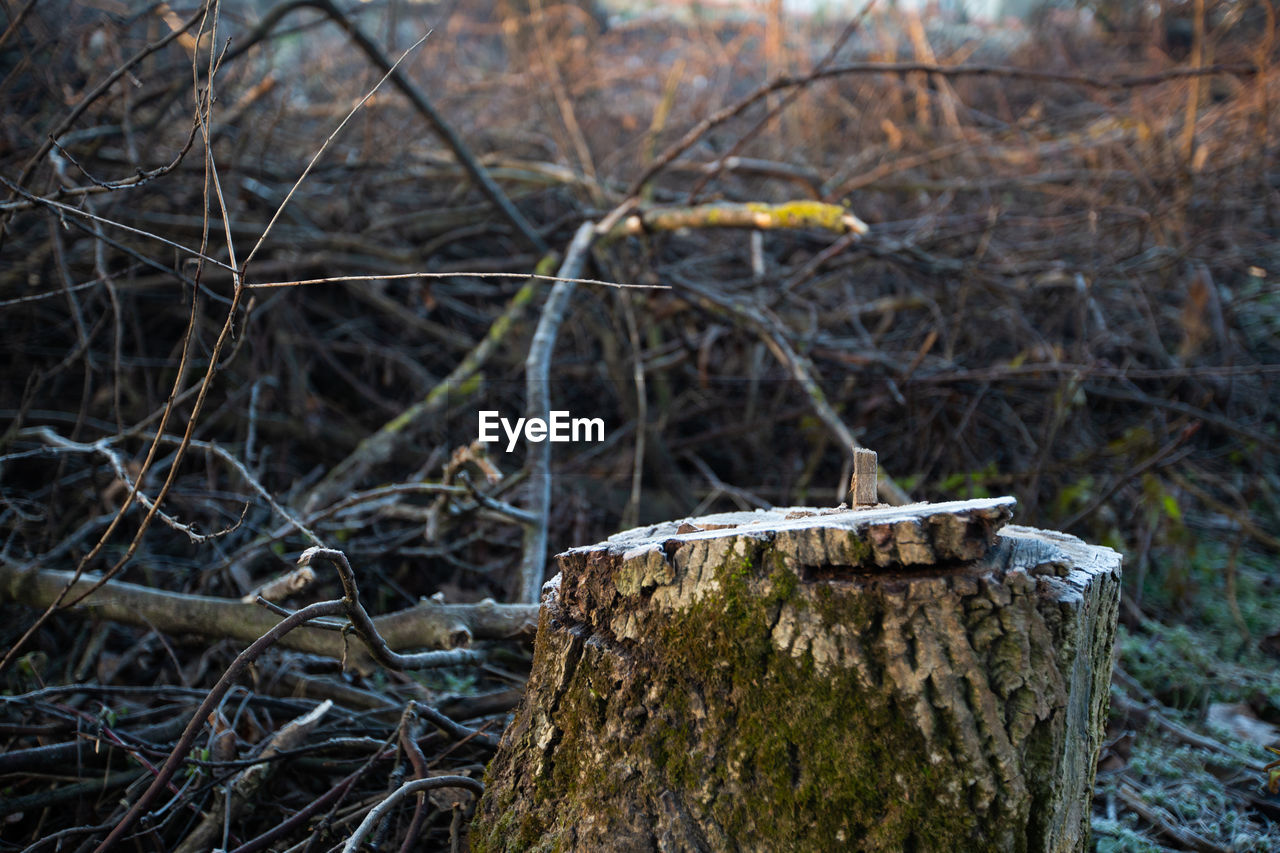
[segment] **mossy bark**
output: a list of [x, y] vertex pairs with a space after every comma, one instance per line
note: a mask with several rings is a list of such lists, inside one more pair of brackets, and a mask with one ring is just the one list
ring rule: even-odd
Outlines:
[[834, 513], [733, 514], [633, 531], [559, 556], [561, 573], [546, 592], [530, 686], [493, 764], [472, 834], [472, 850], [959, 850], [1038, 851], [1081, 850], [1086, 844], [1093, 773], [1102, 730], [1119, 591], [1119, 556], [1065, 536], [1020, 527], [996, 531], [1010, 517], [1011, 499]]

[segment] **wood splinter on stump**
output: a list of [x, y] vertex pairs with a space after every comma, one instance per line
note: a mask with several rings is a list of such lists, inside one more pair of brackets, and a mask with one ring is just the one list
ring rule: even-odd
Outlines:
[[526, 694], [491, 766], [470, 839], [473, 851], [812, 851], [1082, 851], [1087, 843], [1094, 771], [1103, 731], [1120, 588], [1120, 556], [1063, 534], [1010, 526], [1013, 498], [836, 511], [800, 508], [724, 514], [643, 527], [558, 555], [560, 573], [545, 587], [533, 667]]
[[878, 503], [877, 492], [877, 479], [878, 457], [875, 451], [854, 446], [853, 450], [854, 456], [853, 471], [850, 488], [850, 495], [851, 505], [855, 508], [872, 505]]

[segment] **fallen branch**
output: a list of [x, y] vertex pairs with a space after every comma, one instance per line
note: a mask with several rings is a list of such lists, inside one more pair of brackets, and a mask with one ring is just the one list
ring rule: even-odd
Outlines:
[[1147, 803], [1142, 797], [1141, 792], [1131, 784], [1122, 783], [1116, 788], [1117, 795], [1125, 805], [1154, 826], [1157, 832], [1174, 840], [1185, 848], [1203, 853], [1230, 853], [1234, 848], [1217, 844], [1192, 830], [1178, 824], [1164, 809]]
[[[256, 605], [234, 600], [165, 591], [118, 581], [109, 581], [65, 613], [152, 628], [171, 635], [190, 635], [247, 642], [257, 639], [279, 622], [279, 617]], [[476, 604], [443, 604], [426, 599], [413, 607], [373, 619], [373, 625], [392, 650], [427, 649], [453, 650], [466, 648], [474, 639], [498, 639], [532, 636], [536, 629], [537, 605], [498, 604], [490, 600]], [[0, 600], [46, 608], [66, 587], [73, 572], [22, 570], [10, 564], [0, 564]], [[359, 671], [371, 670], [371, 652], [359, 638], [312, 626], [301, 627], [281, 639], [280, 646], [336, 659], [346, 658], [348, 666]], [[73, 596], [91, 588], [100, 579], [86, 574], [70, 588]], [[459, 662], [444, 653], [442, 664]]]
[[[1114, 684], [1111, 693], [1112, 713], [1121, 712], [1135, 722], [1153, 724], [1176, 740], [1189, 746], [1220, 756], [1228, 766], [1245, 768], [1258, 773], [1264, 773], [1264, 762], [1242, 753], [1215, 739], [1194, 731], [1171, 718], [1163, 707], [1153, 702], [1144, 703], [1134, 699]], [[1118, 683], [1133, 682], [1132, 677], [1116, 666], [1114, 677]]]
[[145, 775], [146, 771], [139, 769], [128, 769], [107, 772], [85, 781], [67, 785], [51, 790], [23, 796], [11, 797], [7, 796], [0, 804], [0, 819], [31, 810], [56, 808], [65, 806], [73, 807], [89, 798], [104, 795], [108, 792], [132, 784], [138, 779]]

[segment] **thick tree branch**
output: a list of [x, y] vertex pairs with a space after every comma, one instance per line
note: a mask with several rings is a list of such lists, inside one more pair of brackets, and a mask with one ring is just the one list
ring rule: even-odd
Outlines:
[[[65, 611], [71, 614], [153, 628], [172, 635], [193, 635], [249, 642], [258, 638], [279, 623], [279, 617], [256, 605], [228, 599], [171, 592], [110, 580], [86, 599]], [[374, 618], [371, 622], [392, 650], [421, 649], [454, 649], [466, 647], [472, 640], [532, 636], [536, 628], [537, 606], [497, 604], [491, 601], [474, 604], [441, 604], [426, 600], [410, 608]], [[0, 564], [0, 600], [44, 608], [62, 592], [71, 578], [72, 572], [23, 570], [10, 564]], [[281, 639], [281, 646], [336, 659], [347, 657], [350, 666], [365, 670], [372, 664], [369, 650], [357, 636], [344, 637], [338, 632], [304, 625]], [[73, 596], [89, 589], [100, 579], [85, 575], [70, 588]]]

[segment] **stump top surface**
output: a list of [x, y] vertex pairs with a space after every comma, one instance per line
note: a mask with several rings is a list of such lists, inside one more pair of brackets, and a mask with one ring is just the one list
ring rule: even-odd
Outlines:
[[703, 541], [747, 537], [767, 539], [790, 561], [805, 566], [832, 565], [879, 571], [900, 567], [918, 567], [947, 562], [977, 560], [986, 554], [997, 538], [998, 531], [1011, 519], [1016, 500], [1012, 496], [986, 499], [849, 509], [802, 507], [723, 513], [665, 522], [621, 532], [598, 544], [571, 549], [560, 557], [604, 552], [615, 553], [635, 552], [660, 547], [668, 551]]
[[[1002, 516], [1010, 517], [1017, 502], [1012, 495], [994, 498], [965, 500], [936, 503], [920, 502], [902, 506], [879, 505], [855, 508], [778, 507], [769, 510], [735, 511], [687, 518], [634, 528], [610, 536], [604, 544], [633, 546], [643, 540], [663, 540], [674, 538], [690, 541], [728, 535], [822, 527], [855, 529], [861, 527], [905, 521], [930, 519], [945, 515], [964, 517], [974, 514], [987, 515], [994, 520]], [[602, 545], [582, 546], [587, 549], [598, 549]], [[1005, 523], [1000, 521], [997, 528]]]

